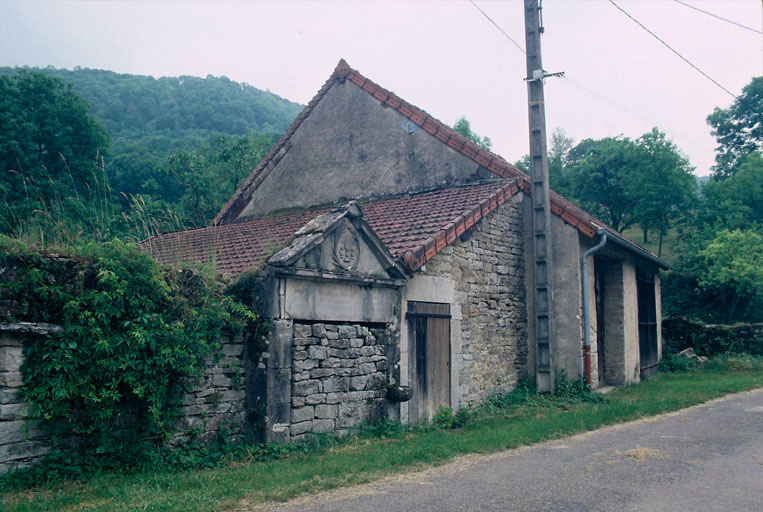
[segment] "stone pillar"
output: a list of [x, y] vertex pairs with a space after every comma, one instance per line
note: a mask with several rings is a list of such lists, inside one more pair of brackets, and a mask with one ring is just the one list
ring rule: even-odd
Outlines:
[[293, 324], [292, 320], [273, 320], [266, 338], [262, 359], [257, 363], [257, 368], [248, 373], [247, 391], [249, 416], [249, 432], [255, 441], [285, 443], [290, 441], [289, 429], [291, 409], [291, 377]]

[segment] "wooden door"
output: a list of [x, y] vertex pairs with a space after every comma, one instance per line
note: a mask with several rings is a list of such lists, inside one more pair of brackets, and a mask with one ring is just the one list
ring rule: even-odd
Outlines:
[[412, 421], [430, 421], [432, 417], [442, 407], [451, 407], [450, 392], [451, 388], [450, 375], [451, 356], [450, 351], [450, 304], [418, 302], [409, 302], [407, 315], [410, 329], [410, 359], [411, 365], [410, 380], [415, 387], [412, 399], [410, 415]]
[[641, 378], [655, 372], [659, 362], [658, 352], [656, 308], [654, 273], [637, 270], [637, 279], [638, 320], [639, 330], [640, 366]]

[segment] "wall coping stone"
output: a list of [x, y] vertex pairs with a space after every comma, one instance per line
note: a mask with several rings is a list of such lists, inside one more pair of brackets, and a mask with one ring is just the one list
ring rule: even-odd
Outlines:
[[18, 322], [14, 323], [0, 324], [0, 331], [3, 332], [26, 333], [45, 335], [64, 332], [64, 329], [60, 326], [55, 324], [47, 323]]

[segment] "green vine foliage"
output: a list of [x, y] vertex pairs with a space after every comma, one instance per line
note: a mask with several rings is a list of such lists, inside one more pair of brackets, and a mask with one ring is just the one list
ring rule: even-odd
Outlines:
[[204, 368], [206, 359], [217, 356], [222, 333], [257, 332], [258, 316], [228, 294], [210, 272], [200, 268], [164, 269], [135, 247], [118, 241], [85, 248], [77, 258], [38, 253], [8, 239], [0, 239], [0, 265], [12, 276], [0, 282], [0, 300], [14, 305], [15, 318], [8, 312], [6, 318], [57, 323], [63, 327], [63, 333], [50, 336], [26, 348], [25, 361], [21, 369], [24, 382], [23, 394], [28, 403], [30, 416], [51, 435], [58, 451], [94, 461], [101, 467], [110, 463], [124, 467], [136, 464], [141, 455], [163, 446], [176, 425], [178, 406], [183, 394]]

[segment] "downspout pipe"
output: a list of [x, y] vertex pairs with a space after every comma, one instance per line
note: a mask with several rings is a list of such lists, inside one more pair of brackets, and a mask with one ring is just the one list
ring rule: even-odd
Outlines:
[[607, 232], [600, 232], [601, 237], [597, 245], [589, 249], [583, 254], [581, 262], [582, 264], [582, 291], [583, 313], [583, 329], [584, 335], [583, 344], [584, 370], [587, 386], [592, 385], [591, 364], [590, 341], [590, 315], [589, 294], [588, 271], [588, 260], [591, 255], [601, 249], [607, 242]]

